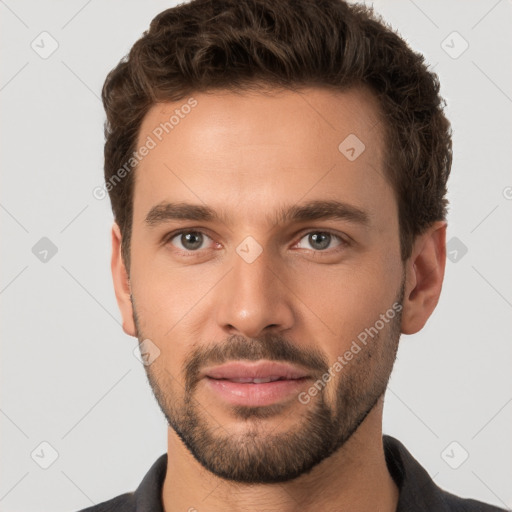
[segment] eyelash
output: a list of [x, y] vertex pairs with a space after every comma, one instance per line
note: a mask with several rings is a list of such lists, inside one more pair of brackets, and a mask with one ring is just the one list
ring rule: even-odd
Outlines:
[[[305, 237], [311, 234], [328, 234], [339, 241], [339, 245], [331, 249], [320, 250], [308, 249], [310, 251], [316, 254], [329, 254], [331, 255], [343, 249], [350, 244], [349, 242], [341, 236], [329, 230], [312, 230], [302, 233], [296, 245]], [[190, 233], [198, 233], [204, 235], [212, 240], [212, 238], [205, 232], [198, 229], [192, 229], [188, 228], [175, 231], [165, 236], [163, 240], [164, 245], [170, 244], [173, 239], [180, 235]], [[193, 251], [184, 250], [174, 247], [175, 251], [180, 255], [191, 257], [196, 256], [206, 249], [200, 249]]]

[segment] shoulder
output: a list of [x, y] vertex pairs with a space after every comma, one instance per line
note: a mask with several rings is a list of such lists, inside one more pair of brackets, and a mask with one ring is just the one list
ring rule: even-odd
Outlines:
[[167, 453], [163, 453], [152, 465], [134, 492], [128, 492], [111, 499], [78, 511], [79, 512], [139, 512], [149, 510], [153, 512], [163, 512], [160, 495], [166, 472], [167, 462]]
[[503, 512], [504, 509], [472, 499], [457, 496], [443, 489], [436, 484], [427, 472], [405, 447], [401, 442], [391, 436], [383, 435], [383, 441], [386, 460], [389, 471], [396, 483], [399, 490], [399, 498], [397, 512], [428, 512], [432, 511], [441, 512]]
[[447, 506], [447, 509], [451, 512], [504, 512], [505, 509], [499, 508], [495, 506], [472, 499], [464, 498], [454, 495], [439, 488], [441, 495]]

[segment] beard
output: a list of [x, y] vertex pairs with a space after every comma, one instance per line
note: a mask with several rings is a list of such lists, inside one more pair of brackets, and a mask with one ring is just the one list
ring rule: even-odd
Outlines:
[[[145, 367], [149, 383], [159, 406], [171, 427], [197, 461], [206, 469], [217, 476], [232, 482], [263, 484], [289, 481], [309, 472], [318, 464], [336, 452], [348, 441], [385, 393], [396, 356], [400, 336], [401, 308], [386, 326], [371, 337], [361, 349], [331, 380], [332, 391], [326, 385], [308, 403], [298, 406], [306, 408], [297, 414], [297, 404], [290, 406], [289, 402], [257, 407], [229, 405], [230, 414], [238, 421], [244, 421], [243, 427], [231, 432], [229, 425], [222, 425], [196, 397], [197, 387], [201, 380], [198, 376], [201, 369], [208, 365], [237, 360], [256, 361], [262, 359], [292, 363], [311, 370], [311, 375], [320, 378], [331, 366], [323, 354], [315, 350], [306, 350], [278, 335], [267, 335], [257, 338], [248, 338], [238, 335], [231, 336], [223, 343], [196, 348], [185, 361], [182, 367], [182, 380], [178, 380], [166, 368], [154, 363]], [[297, 421], [292, 428], [284, 432], [275, 432], [282, 421], [292, 414], [297, 415]], [[140, 329], [140, 322], [132, 299], [135, 325], [139, 342], [146, 339]], [[402, 304], [404, 292], [404, 280], [394, 303]], [[264, 419], [273, 418], [275, 423], [272, 429]], [[334, 396], [329, 400], [328, 393]]]

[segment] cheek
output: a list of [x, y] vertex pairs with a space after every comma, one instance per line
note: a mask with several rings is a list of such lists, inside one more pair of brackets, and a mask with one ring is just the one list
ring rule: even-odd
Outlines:
[[136, 300], [136, 306], [139, 316], [144, 319], [146, 325], [154, 334], [160, 337], [172, 337], [176, 329], [180, 327], [190, 314], [191, 318], [197, 305], [212, 287], [218, 278], [212, 273], [204, 271], [193, 265], [179, 267], [177, 263], [159, 256], [147, 259], [146, 263], [140, 259], [133, 267], [133, 273], [131, 281], [132, 293]]
[[183, 363], [197, 345], [200, 333], [197, 333], [198, 318], [204, 319], [205, 297], [215, 281], [213, 276], [198, 272], [191, 267], [178, 269], [163, 268], [149, 265], [142, 268], [142, 272], [134, 272], [132, 283], [132, 292], [135, 299], [135, 304], [140, 330], [140, 335], [150, 339], [158, 346], [160, 353], [156, 366], [165, 376], [165, 368], [169, 371], [173, 377], [182, 380], [182, 367]]
[[347, 350], [360, 334], [371, 328], [394, 305], [401, 283], [401, 271], [395, 260], [388, 261], [384, 258], [375, 258], [374, 262], [367, 261], [358, 265], [330, 267], [312, 266], [308, 268], [307, 279], [296, 277], [294, 291], [304, 304], [304, 322], [318, 326], [317, 338], [328, 358], [333, 361]]

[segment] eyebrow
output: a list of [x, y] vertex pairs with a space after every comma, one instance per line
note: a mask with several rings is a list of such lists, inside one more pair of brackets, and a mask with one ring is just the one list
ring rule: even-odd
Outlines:
[[[304, 204], [282, 207], [274, 217], [276, 224], [282, 224], [296, 222], [326, 219], [344, 220], [366, 226], [370, 223], [368, 214], [363, 210], [352, 205], [334, 200], [313, 200]], [[226, 216], [218, 213], [208, 206], [188, 203], [181, 203], [163, 202], [151, 208], [145, 219], [145, 224], [151, 227], [155, 227], [168, 221], [175, 220], [204, 221], [226, 221]]]

